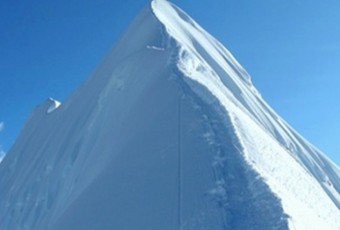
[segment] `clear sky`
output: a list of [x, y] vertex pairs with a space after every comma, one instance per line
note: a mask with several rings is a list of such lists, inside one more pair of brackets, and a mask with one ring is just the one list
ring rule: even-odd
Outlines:
[[[253, 82], [271, 106], [299, 132], [333, 160], [340, 166], [340, 32], [340, 1], [335, 0], [173, 0], [173, 2], [184, 10], [228, 48], [252, 76]], [[52, 97], [63, 101], [91, 72], [135, 16], [149, 0], [60, 0], [56, 1], [36, 0], [1, 0], [0, 5], [0, 150], [8, 151], [33, 108], [47, 98]]]

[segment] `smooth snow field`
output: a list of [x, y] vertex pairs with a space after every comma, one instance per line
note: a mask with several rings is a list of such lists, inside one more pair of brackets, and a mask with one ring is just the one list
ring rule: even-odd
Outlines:
[[286, 123], [263, 99], [252, 83], [249, 75], [226, 48], [177, 7], [165, 0], [153, 0], [140, 13], [88, 79], [63, 104], [51, 98], [35, 108], [14, 145], [0, 165], [0, 230], [221, 230], [340, 230], [340, 169]]

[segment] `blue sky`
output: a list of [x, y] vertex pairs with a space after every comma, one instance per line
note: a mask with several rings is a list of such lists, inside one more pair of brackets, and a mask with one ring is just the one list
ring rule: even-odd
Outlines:
[[[244, 0], [173, 0], [174, 3], [182, 8], [228, 48], [252, 76], [253, 82], [271, 106], [299, 132], [340, 165], [340, 147], [339, 140], [340, 120], [340, 13], [340, 2], [336, 0], [263, 0], [254, 1]], [[3, 0], [0, 4], [0, 80], [0, 150], [8, 151], [33, 108], [47, 98], [51, 97], [64, 101], [91, 72], [138, 12], [149, 1], [145, 0], [67, 0], [52, 1], [40, 0]]]

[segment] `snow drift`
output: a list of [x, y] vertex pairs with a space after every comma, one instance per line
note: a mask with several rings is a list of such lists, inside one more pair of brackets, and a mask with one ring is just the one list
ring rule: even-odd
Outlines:
[[89, 78], [63, 105], [51, 98], [34, 110], [14, 145], [0, 166], [0, 229], [8, 230], [27, 229], [41, 230], [52, 229], [74, 230], [113, 229], [127, 230], [138, 229], [184, 229], [188, 230], [219, 229], [323, 229], [332, 230], [340, 229], [340, 169], [296, 132], [266, 104], [251, 82], [249, 75], [225, 48], [181, 10], [165, 0], [154, 0], [142, 10], [121, 38]]

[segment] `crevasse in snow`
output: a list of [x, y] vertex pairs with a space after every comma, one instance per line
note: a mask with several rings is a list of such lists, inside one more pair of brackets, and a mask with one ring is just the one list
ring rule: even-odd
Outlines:
[[89, 78], [76, 92], [61, 105], [50, 99], [35, 109], [8, 155], [0, 165], [0, 193], [3, 201], [0, 205], [0, 229], [73, 229], [163, 229], [203, 229], [324, 229], [335, 230], [340, 228], [339, 194], [340, 188], [340, 172], [338, 167], [298, 134], [266, 104], [251, 82], [249, 75], [226, 49], [179, 8], [164, 0], [155, 0], [144, 8]]

